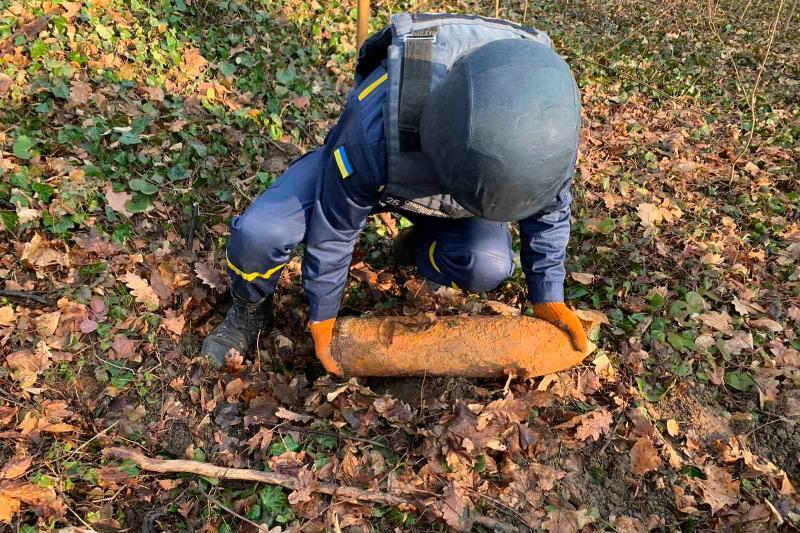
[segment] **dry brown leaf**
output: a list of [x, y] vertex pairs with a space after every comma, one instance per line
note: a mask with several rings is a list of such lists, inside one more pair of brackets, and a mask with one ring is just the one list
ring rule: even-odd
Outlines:
[[498, 301], [490, 300], [484, 303], [484, 306], [493, 312], [500, 315], [505, 316], [519, 316], [521, 311], [517, 308]]
[[23, 480], [7, 481], [0, 482], [0, 520], [9, 520], [21, 507], [20, 502], [28, 504], [38, 513], [47, 517], [62, 517], [66, 509], [65, 505], [57, 496], [53, 488], [43, 488]]
[[36, 381], [38, 374], [49, 367], [51, 363], [51, 353], [44, 342], [40, 342], [34, 351], [27, 349], [20, 350], [9, 354], [6, 358], [6, 363], [12, 371], [12, 375], [19, 381], [20, 387], [25, 388], [31, 387]]
[[456, 531], [467, 531], [471, 530], [469, 515], [472, 506], [471, 501], [464, 495], [464, 490], [457, 486], [455, 482], [451, 481], [445, 488], [444, 493], [444, 499], [441, 506], [442, 513], [442, 517], [447, 524]]
[[224, 291], [226, 286], [220, 273], [217, 269], [214, 264], [208, 261], [194, 263], [195, 272], [200, 280], [205, 284], [214, 289], [220, 292]]
[[114, 336], [111, 347], [115, 355], [114, 359], [129, 359], [134, 355], [138, 342], [131, 340], [124, 334], [119, 333]]
[[7, 305], [0, 308], [0, 326], [12, 326], [15, 322], [15, 313], [13, 308], [11, 305]]
[[295, 413], [284, 408], [280, 407], [275, 414], [277, 417], [297, 422], [306, 423], [314, 419], [312, 416]]
[[135, 298], [137, 302], [144, 305], [151, 311], [158, 309], [160, 304], [158, 296], [146, 281], [134, 273], [127, 273], [123, 278], [123, 280]]
[[41, 315], [35, 319], [37, 332], [40, 337], [49, 337], [54, 335], [58, 325], [61, 315], [61, 311], [55, 311], [50, 313], [46, 313]]
[[50, 246], [50, 242], [37, 233], [32, 237], [31, 241], [24, 245], [20, 259], [30, 267], [46, 267], [54, 265], [60, 265], [69, 266], [69, 260], [68, 256], [54, 249]]
[[631, 470], [635, 475], [643, 475], [648, 472], [656, 469], [661, 465], [661, 460], [653, 443], [649, 437], [644, 436], [639, 439], [630, 450]]
[[297, 474], [298, 481], [294, 489], [295, 490], [288, 495], [288, 500], [291, 505], [296, 505], [304, 502], [308, 502], [312, 500], [312, 496], [314, 492], [319, 484], [310, 468], [306, 465]]
[[203, 71], [205, 69], [208, 62], [200, 53], [199, 49], [191, 47], [184, 50], [182, 56], [181, 72], [187, 76], [193, 78], [198, 77]]
[[641, 221], [642, 225], [646, 227], [650, 226], [654, 226], [660, 223], [663, 219], [662, 211], [655, 204], [649, 203], [642, 203], [637, 208], [637, 213]]
[[749, 349], [753, 349], [753, 337], [751, 333], [743, 331], [735, 331], [731, 339], [725, 340], [723, 343], [724, 348], [732, 355], [737, 355], [741, 354], [743, 350]]
[[740, 482], [734, 479], [729, 471], [724, 468], [711, 464], [703, 468], [708, 479], [696, 479], [695, 482], [702, 491], [703, 502], [711, 506], [712, 514], [715, 514], [727, 506], [735, 506], [738, 502], [739, 488]]
[[92, 99], [93, 93], [91, 85], [85, 82], [77, 80], [73, 80], [71, 84], [69, 99], [69, 103], [74, 106], [79, 106], [87, 103]]
[[169, 331], [177, 335], [181, 335], [183, 331], [185, 324], [185, 318], [182, 314], [177, 314], [171, 309], [167, 309], [165, 313], [166, 318], [162, 320], [161, 324]]
[[29, 455], [16, 455], [7, 462], [0, 471], [0, 479], [15, 479], [24, 475], [30, 466], [33, 458]]
[[675, 437], [680, 433], [680, 427], [678, 422], [674, 419], [669, 419], [666, 423], [667, 432], [670, 436]]
[[787, 311], [787, 316], [792, 319], [795, 323], [800, 324], [800, 307], [795, 306], [791, 306]]
[[600, 408], [587, 414], [575, 416], [567, 422], [555, 426], [555, 429], [569, 428], [577, 426], [576, 437], [580, 440], [585, 440], [589, 439], [598, 440], [602, 434], [607, 433], [613, 421], [613, 416], [606, 408]]
[[581, 284], [586, 285], [591, 285], [597, 277], [595, 275], [590, 273], [586, 273], [572, 272], [570, 275], [574, 280]]
[[132, 198], [132, 194], [125, 192], [114, 192], [110, 182], [107, 186], [105, 191], [106, 201], [109, 207], [116, 212], [128, 217], [129, 217], [133, 214], [127, 210], [126, 205]]
[[774, 320], [766, 318], [762, 319], [752, 320], [749, 323], [751, 326], [763, 331], [767, 331], [775, 333], [782, 332], [784, 327], [781, 324]]
[[731, 318], [727, 312], [709, 312], [698, 316], [701, 322], [702, 322], [709, 327], [721, 332], [731, 332], [733, 329], [730, 322]]

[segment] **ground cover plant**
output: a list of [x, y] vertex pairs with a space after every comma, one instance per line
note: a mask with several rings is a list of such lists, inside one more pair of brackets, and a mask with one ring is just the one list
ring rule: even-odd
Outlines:
[[[332, 380], [313, 358], [297, 256], [283, 272], [276, 299], [276, 328], [261, 338], [258, 352], [230, 360], [222, 373], [208, 369], [197, 358], [199, 343], [221, 318], [226, 302], [224, 264], [227, 223], [299, 155], [321, 143], [353, 83], [355, 2], [192, 0], [4, 1], [0, 3], [0, 520], [5, 530], [255, 531], [310, 530], [547, 530], [556, 532], [800, 528], [800, 232], [800, 74], [797, 0], [628, 0], [375, 2], [371, 27], [377, 31], [395, 11], [452, 11], [498, 16], [546, 30], [576, 73], [583, 99], [584, 124], [575, 191], [567, 296], [574, 307], [603, 320], [593, 353], [582, 365], [556, 376], [504, 382], [456, 379]], [[453, 290], [427, 291], [413, 269], [395, 269], [389, 259], [391, 237], [409, 222], [393, 215], [373, 218], [357, 247], [342, 313], [384, 315], [525, 313], [525, 283], [519, 271], [495, 292], [477, 295]], [[157, 473], [111, 450], [119, 448], [152, 457], [257, 470], [292, 481], [285, 486], [186, 473]], [[378, 496], [375, 502], [329, 489], [332, 484]]]

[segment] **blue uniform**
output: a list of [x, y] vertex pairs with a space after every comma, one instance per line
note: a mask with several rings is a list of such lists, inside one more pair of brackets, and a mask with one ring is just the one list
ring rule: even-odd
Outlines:
[[[310, 320], [319, 321], [335, 317], [340, 307], [355, 243], [370, 213], [386, 209], [379, 202], [387, 180], [387, 165], [383, 110], [386, 97], [386, 69], [379, 67], [360, 83], [349, 95], [344, 113], [327, 137], [323, 147], [299, 158], [240, 216], [233, 218], [227, 256], [234, 292], [243, 299], [254, 302], [273, 292], [282, 268], [298, 245], [304, 243], [303, 279], [310, 306]], [[405, 214], [422, 230], [417, 255], [417, 267], [424, 277], [437, 283], [475, 292], [490, 291], [513, 273], [513, 252], [508, 224], [477, 218], [448, 219]], [[532, 303], [563, 301], [564, 263], [568, 241], [571, 197], [568, 179], [553, 201], [540, 212], [519, 222], [521, 238], [521, 259]]]

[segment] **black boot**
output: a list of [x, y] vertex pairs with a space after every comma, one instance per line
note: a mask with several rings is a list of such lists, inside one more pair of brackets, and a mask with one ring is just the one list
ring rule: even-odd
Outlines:
[[416, 226], [411, 226], [402, 230], [394, 240], [392, 244], [392, 256], [396, 266], [410, 266], [415, 265], [419, 235]]
[[261, 331], [270, 325], [272, 317], [272, 304], [273, 298], [270, 294], [260, 301], [255, 303], [246, 302], [231, 292], [233, 303], [228, 310], [225, 318], [204, 340], [201, 349], [201, 356], [207, 358], [210, 364], [218, 368], [223, 366], [225, 362], [225, 357], [231, 349], [236, 349], [243, 356], [253, 348]]

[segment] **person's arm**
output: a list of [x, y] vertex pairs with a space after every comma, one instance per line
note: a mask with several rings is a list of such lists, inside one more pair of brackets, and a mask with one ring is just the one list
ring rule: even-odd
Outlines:
[[580, 351], [586, 351], [587, 345], [585, 333], [579, 319], [564, 303], [565, 262], [570, 231], [570, 219], [572, 198], [570, 190], [571, 180], [567, 180], [553, 201], [541, 211], [519, 222], [521, 239], [521, 259], [529, 290], [529, 298], [533, 306], [534, 315], [556, 325], [568, 332], [576, 349]]

